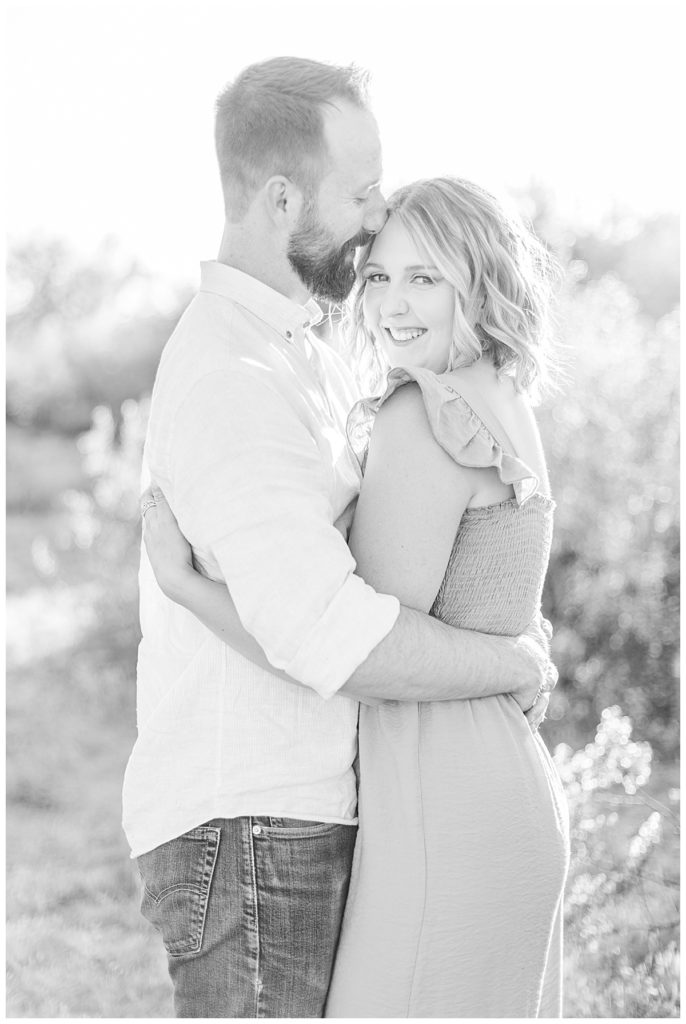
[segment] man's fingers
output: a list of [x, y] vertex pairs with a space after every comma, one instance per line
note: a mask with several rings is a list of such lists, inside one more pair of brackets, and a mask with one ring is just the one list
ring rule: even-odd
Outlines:
[[537, 730], [545, 718], [550, 699], [549, 692], [542, 692], [539, 696], [534, 704], [525, 714], [530, 726], [533, 731]]
[[558, 681], [559, 675], [558, 671], [553, 663], [549, 661], [546, 672], [546, 677], [542, 687], [543, 692], [548, 693], [553, 690]]

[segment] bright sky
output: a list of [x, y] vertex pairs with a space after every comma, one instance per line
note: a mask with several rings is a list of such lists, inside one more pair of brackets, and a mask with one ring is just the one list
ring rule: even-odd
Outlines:
[[338, 63], [356, 62], [372, 71], [372, 101], [383, 135], [386, 190], [416, 177], [448, 172], [472, 178], [501, 192], [537, 180], [553, 190], [560, 213], [574, 222], [594, 222], [612, 207], [648, 214], [678, 207], [678, 4], [549, 0], [544, 3], [444, 0], [289, 0], [188, 0], [184, 2], [8, 0], [6, 28], [8, 183], [7, 220], [10, 237], [57, 233], [84, 250], [111, 234], [143, 262], [175, 277], [196, 280], [198, 260], [215, 256], [221, 232], [222, 210], [213, 149], [213, 102], [220, 88], [248, 63], [287, 53]]

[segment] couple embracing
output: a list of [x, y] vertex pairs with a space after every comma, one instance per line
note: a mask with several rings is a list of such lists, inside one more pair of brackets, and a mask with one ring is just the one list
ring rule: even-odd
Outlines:
[[[542, 247], [490, 194], [470, 182], [448, 177], [416, 182], [383, 199], [380, 142], [360, 70], [279, 57], [245, 69], [217, 100], [216, 143], [227, 218], [217, 261], [202, 264], [201, 286], [164, 349], [154, 389], [144, 460], [152, 485], [143, 497], [145, 547], [140, 574], [142, 633], [138, 665], [138, 736], [124, 778], [124, 826], [143, 881], [143, 913], [162, 933], [180, 1017], [552, 1017], [561, 1013], [561, 901], [568, 856], [566, 809], [558, 777], [537, 731], [555, 678], [539, 609], [555, 509], [530, 398], [545, 380], [549, 265]], [[322, 315], [315, 299], [341, 304], [350, 296], [348, 338], [356, 365], [376, 370], [375, 397], [361, 393], [349, 368], [312, 330]]]

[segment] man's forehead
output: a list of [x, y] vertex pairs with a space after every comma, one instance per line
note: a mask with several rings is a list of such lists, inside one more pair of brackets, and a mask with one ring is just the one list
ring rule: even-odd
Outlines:
[[364, 161], [359, 154], [355, 157], [336, 161], [332, 160], [329, 172], [325, 178], [334, 189], [353, 195], [361, 195], [381, 185], [382, 174], [380, 162], [374, 161]]
[[347, 103], [341, 103], [335, 106], [326, 106], [324, 114], [324, 128], [327, 145], [333, 166], [343, 170], [347, 168], [349, 172], [362, 179], [360, 183], [363, 187], [370, 187], [379, 181], [381, 173], [381, 145], [377, 123], [370, 112]]

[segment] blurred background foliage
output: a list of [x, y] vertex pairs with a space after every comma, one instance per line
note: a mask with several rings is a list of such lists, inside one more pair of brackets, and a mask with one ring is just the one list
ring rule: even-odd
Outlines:
[[[8, 258], [7, 384], [8, 776], [8, 888], [9, 1014], [16, 1016], [165, 1016], [171, 1012], [162, 946], [136, 912], [137, 886], [119, 827], [119, 788], [134, 734], [139, 471], [149, 395], [159, 354], [192, 290], [171, 287], [128, 258], [113, 239], [85, 259], [58, 239], [36, 239], [12, 246]], [[554, 656], [561, 676], [543, 732], [565, 779], [572, 817], [573, 861], [567, 896], [566, 1017], [678, 1016], [678, 413], [679, 230], [677, 217], [666, 215], [642, 221], [617, 214], [585, 235], [560, 222], [545, 191], [533, 187], [517, 201], [566, 268], [559, 301], [560, 354], [567, 378], [539, 413], [558, 510], [544, 609], [555, 629]]]

